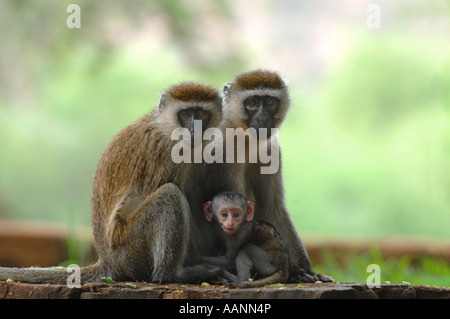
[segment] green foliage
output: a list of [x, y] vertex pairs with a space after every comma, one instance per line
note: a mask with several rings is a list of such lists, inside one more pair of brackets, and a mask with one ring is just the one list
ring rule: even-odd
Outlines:
[[115, 282], [112, 278], [108, 277], [101, 277], [101, 281], [108, 284], [114, 284]]
[[371, 272], [367, 272], [367, 266], [371, 264], [376, 264], [380, 266], [381, 283], [388, 282], [393, 283], [400, 283], [407, 282], [416, 285], [425, 285], [450, 287], [450, 266], [446, 260], [433, 257], [422, 257], [417, 261], [406, 255], [398, 259], [383, 259], [376, 247], [372, 247], [368, 253], [357, 256], [355, 255], [349, 255], [338, 262], [331, 252], [325, 252], [323, 262], [313, 265], [313, 269], [317, 272], [324, 273], [333, 277], [336, 282], [366, 282]]
[[450, 172], [449, 168], [450, 146], [449, 105], [446, 101], [450, 80], [444, 71], [450, 62], [445, 52], [437, 53], [428, 41], [395, 36], [387, 36], [376, 39], [356, 41], [355, 47], [341, 65], [331, 71], [320, 94], [312, 97], [300, 92], [293, 93], [302, 95], [302, 101], [294, 94], [294, 100], [301, 108], [293, 111], [281, 133], [285, 179], [289, 209], [294, 215], [294, 221], [300, 231], [313, 231], [319, 233], [349, 233], [370, 235], [391, 234], [419, 234], [443, 237], [450, 237], [450, 196], [446, 190], [450, 184]]
[[269, 288], [280, 288], [285, 287], [285, 284], [281, 283], [275, 283], [273, 284], [269, 284], [264, 286], [264, 287]]

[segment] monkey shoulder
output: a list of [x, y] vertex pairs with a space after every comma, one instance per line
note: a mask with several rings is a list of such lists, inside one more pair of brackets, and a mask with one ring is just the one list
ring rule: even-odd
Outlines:
[[[110, 187], [119, 191], [119, 188], [123, 188], [124, 184], [132, 183], [134, 187], [150, 190], [155, 189], [168, 182], [172, 182], [178, 185], [178, 178], [182, 178], [177, 170], [177, 165], [171, 159], [171, 141], [169, 137], [161, 132], [155, 122], [156, 114], [156, 110], [139, 119], [123, 129], [116, 135], [106, 149], [101, 158], [97, 169], [96, 178], [100, 184], [107, 183], [107, 187]], [[113, 184], [118, 183], [117, 188]]]
[[124, 128], [117, 133], [107, 147], [102, 156], [103, 160], [113, 160], [121, 159], [125, 161], [129, 161], [129, 159], [133, 154], [140, 155], [135, 153], [144, 153], [145, 148], [143, 143], [148, 144], [154, 142], [156, 130], [151, 124], [154, 117], [153, 113], [150, 113]]

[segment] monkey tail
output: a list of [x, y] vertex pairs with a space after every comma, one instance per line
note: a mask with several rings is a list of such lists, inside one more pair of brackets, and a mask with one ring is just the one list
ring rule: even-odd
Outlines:
[[[18, 268], [0, 267], [0, 281], [12, 280], [18, 282], [40, 284], [60, 284], [64, 285], [69, 284], [83, 284], [87, 282], [97, 282], [101, 281], [102, 273], [102, 269], [101, 264], [97, 263], [95, 264], [83, 267], [76, 267], [72, 265], [66, 268], [62, 267], [32, 268]], [[79, 281], [77, 277], [79, 273]]]
[[280, 270], [269, 276], [258, 280], [253, 281], [249, 281], [233, 282], [229, 284], [228, 285], [233, 288], [250, 288], [261, 287], [267, 285], [278, 283], [285, 283], [287, 280], [287, 275], [285, 271]]

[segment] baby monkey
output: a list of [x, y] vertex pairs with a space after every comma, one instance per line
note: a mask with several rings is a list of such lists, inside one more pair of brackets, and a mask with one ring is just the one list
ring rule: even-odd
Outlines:
[[[288, 274], [289, 257], [287, 248], [280, 235], [273, 226], [261, 220], [254, 219], [254, 203], [238, 192], [220, 192], [210, 201], [203, 204], [204, 215], [213, 226], [227, 247], [225, 255], [217, 257], [202, 257], [204, 262], [223, 267], [229, 270], [236, 270], [237, 276], [227, 272], [228, 279], [233, 282], [229, 286], [245, 288], [262, 286], [270, 284], [287, 282]], [[256, 273], [257, 280], [251, 281], [252, 275]]]

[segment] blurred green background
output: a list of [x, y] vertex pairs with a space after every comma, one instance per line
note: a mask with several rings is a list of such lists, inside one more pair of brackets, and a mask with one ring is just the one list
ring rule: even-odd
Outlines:
[[[53, 221], [90, 226], [90, 192], [97, 163], [106, 146], [118, 131], [154, 108], [158, 104], [159, 93], [172, 84], [184, 80], [202, 81], [220, 88], [238, 73], [261, 67], [279, 71], [290, 83], [293, 105], [280, 134], [288, 208], [300, 234], [331, 237], [344, 235], [360, 238], [377, 238], [390, 235], [450, 240], [450, 138], [449, 113], [450, 101], [449, 0], [377, 1], [380, 11], [380, 27], [370, 28], [373, 11], [368, 10], [369, 1], [266, 1], [187, 0], [119, 1], [2, 0], [0, 4], [0, 218]], [[65, 23], [71, 13], [65, 10], [71, 2], [81, 7], [81, 29], [69, 29]], [[450, 277], [449, 265], [444, 263], [444, 273]]]

